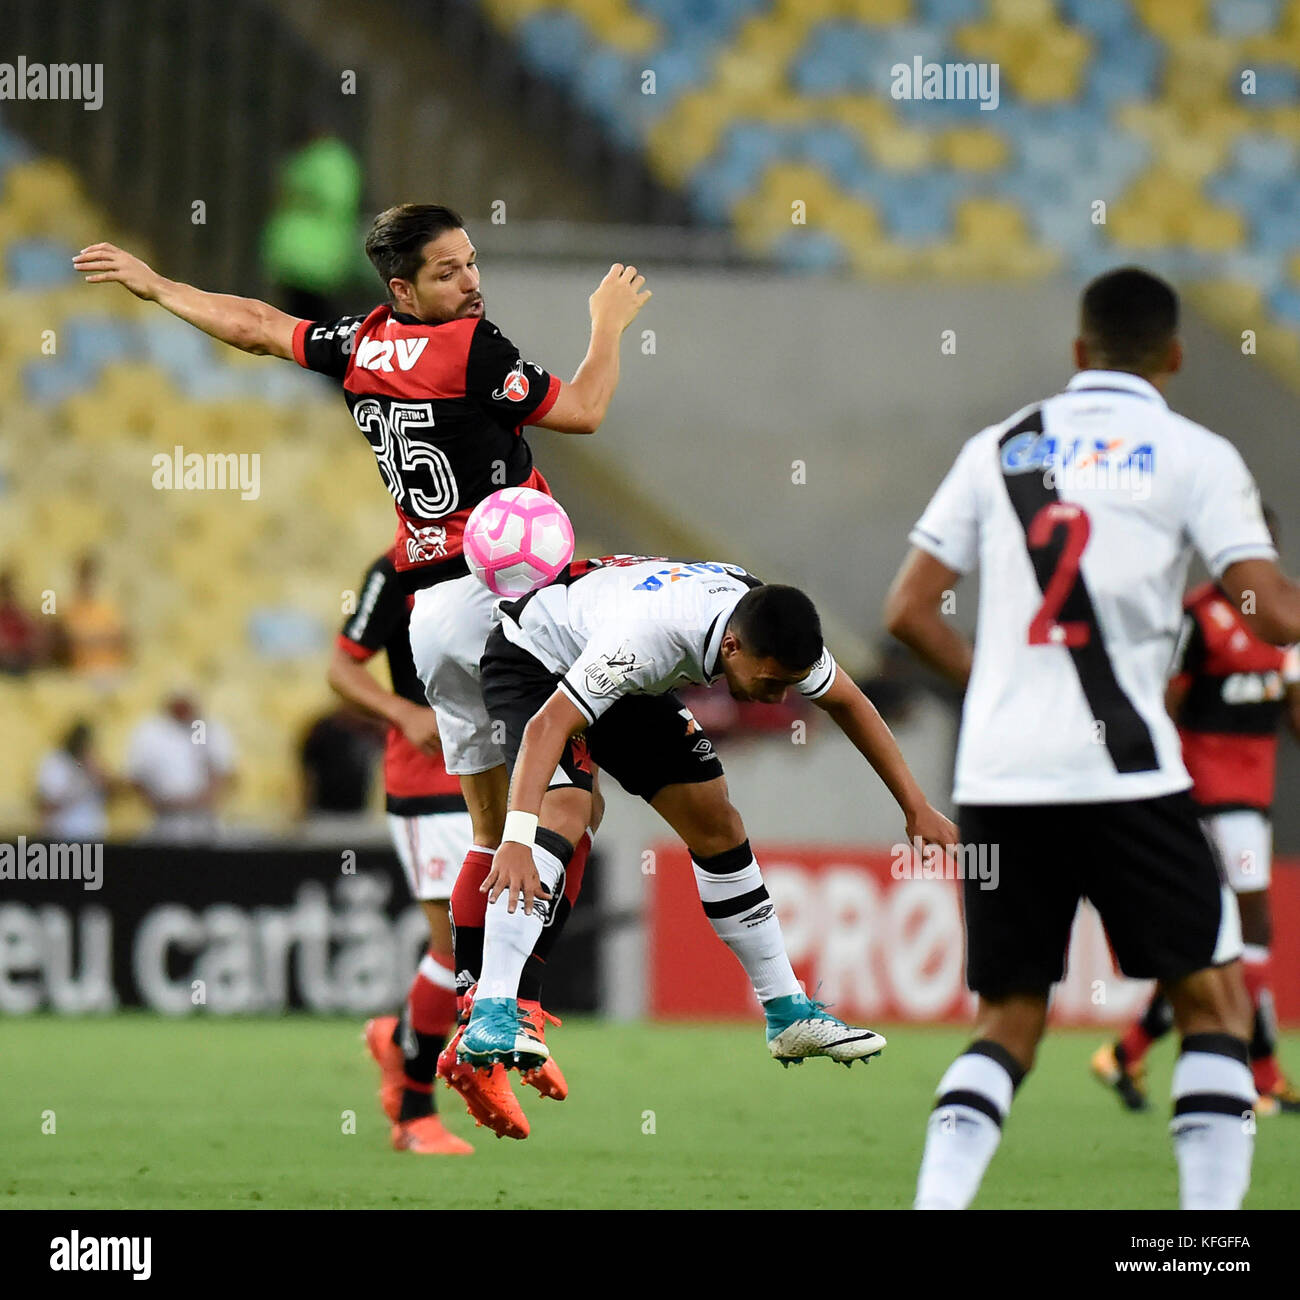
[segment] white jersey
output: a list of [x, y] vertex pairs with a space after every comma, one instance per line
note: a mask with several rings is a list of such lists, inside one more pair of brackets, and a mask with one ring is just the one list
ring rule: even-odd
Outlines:
[[[744, 594], [760, 582], [735, 565], [708, 562], [693, 563], [635, 557], [611, 557], [586, 563], [594, 567], [571, 574], [521, 600], [502, 604], [502, 630], [507, 638], [561, 676], [559, 687], [591, 723], [601, 716], [619, 698], [630, 693], [662, 694], [685, 684], [709, 684], [721, 676], [720, 650], [729, 617]], [[833, 656], [825, 649], [807, 677], [794, 688], [814, 700], [829, 690], [837, 671]]]
[[981, 585], [973, 667], [965, 698], [953, 798], [964, 804], [1092, 802], [1153, 798], [1190, 786], [1174, 724], [1164, 708], [1164, 692], [1182, 616], [1182, 596], [1193, 546], [1216, 580], [1233, 561], [1276, 557], [1252, 478], [1237, 450], [1227, 440], [1171, 411], [1154, 386], [1126, 372], [1088, 371], [1077, 374], [1064, 391], [970, 438], [911, 534], [910, 541], [959, 573], [980, 567]]

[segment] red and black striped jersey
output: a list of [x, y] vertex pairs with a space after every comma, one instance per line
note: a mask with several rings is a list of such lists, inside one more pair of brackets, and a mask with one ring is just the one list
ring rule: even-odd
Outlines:
[[1273, 646], [1255, 636], [1229, 597], [1215, 583], [1207, 582], [1189, 592], [1184, 602], [1185, 616], [1174, 663], [1175, 683], [1186, 689], [1178, 721], [1184, 761], [1193, 781], [1193, 798], [1204, 807], [1221, 811], [1240, 807], [1267, 811], [1274, 797], [1277, 737], [1289, 687], [1300, 680], [1300, 651]]
[[557, 398], [561, 381], [525, 359], [496, 326], [483, 317], [467, 317], [430, 325], [383, 305], [364, 315], [323, 322], [300, 321], [293, 334], [294, 356], [300, 365], [340, 381], [352, 416], [370, 444], [399, 518], [393, 563], [407, 591], [467, 573], [461, 543], [465, 523], [474, 506], [498, 488], [523, 485], [550, 493], [543, 477], [534, 469], [531, 449], [522, 434], [523, 426], [542, 420]]
[[[409, 640], [409, 616], [413, 597], [402, 589], [397, 577], [392, 550], [372, 562], [361, 584], [356, 612], [346, 620], [336, 643], [357, 662], [365, 662], [382, 649], [386, 654], [394, 693], [427, 708], [427, 700], [414, 665]], [[384, 759], [384, 774], [387, 811], [404, 816], [466, 810], [458, 777], [448, 774], [442, 756], [430, 757], [415, 747], [395, 725], [388, 729]]]

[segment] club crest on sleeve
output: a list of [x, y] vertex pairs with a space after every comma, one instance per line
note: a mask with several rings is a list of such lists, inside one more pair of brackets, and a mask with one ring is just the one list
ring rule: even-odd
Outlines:
[[493, 400], [508, 400], [514, 402], [524, 401], [529, 392], [529, 380], [523, 373], [524, 362], [520, 361], [506, 377], [500, 389], [493, 392], [492, 396]]

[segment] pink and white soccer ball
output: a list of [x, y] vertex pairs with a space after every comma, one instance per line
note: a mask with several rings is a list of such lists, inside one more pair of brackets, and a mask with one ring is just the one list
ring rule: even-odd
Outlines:
[[465, 526], [462, 546], [470, 570], [496, 595], [518, 598], [553, 580], [573, 558], [575, 543], [572, 525], [562, 506], [547, 494], [525, 487], [510, 487], [496, 491], [475, 506]]

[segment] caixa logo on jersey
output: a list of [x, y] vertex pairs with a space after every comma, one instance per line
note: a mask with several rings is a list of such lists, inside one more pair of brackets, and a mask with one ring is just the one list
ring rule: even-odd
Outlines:
[[709, 574], [740, 577], [748, 577], [746, 571], [738, 566], [730, 564], [709, 562], [694, 562], [674, 564], [651, 575], [633, 587], [634, 591], [658, 591], [666, 584], [672, 584], [684, 579]]
[[1027, 431], [1008, 440], [1001, 449], [1001, 467], [1006, 474], [1054, 471], [1056, 475], [1080, 476], [1089, 472], [1100, 473], [1124, 471], [1129, 474], [1147, 475], [1155, 471], [1155, 450], [1150, 442], [1126, 447], [1126, 439], [1078, 438], [1066, 441], [1046, 433]]

